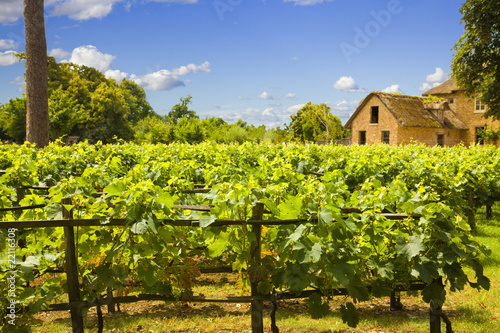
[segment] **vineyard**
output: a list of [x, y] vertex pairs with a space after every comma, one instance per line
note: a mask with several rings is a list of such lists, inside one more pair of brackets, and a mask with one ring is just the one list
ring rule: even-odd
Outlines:
[[[201, 300], [191, 290], [198, 277], [214, 268], [238, 273], [237, 289], [251, 290], [252, 322], [263, 319], [256, 313], [262, 302], [272, 302], [276, 312], [276, 301], [288, 297], [308, 297], [310, 316], [319, 317], [328, 312], [327, 298], [344, 293], [350, 297], [340, 306], [343, 322], [354, 327], [359, 323], [355, 303], [375, 297], [394, 296], [394, 291], [420, 289], [423, 300], [439, 313], [448, 293], [469, 287], [489, 289], [489, 281], [478, 258], [480, 254], [488, 255], [489, 249], [474, 241], [471, 235], [475, 228], [474, 211], [481, 206], [491, 207], [500, 197], [500, 152], [492, 147], [431, 148], [415, 145], [403, 147], [371, 146], [260, 145], [256, 144], [224, 145], [206, 143], [198, 145], [136, 145], [125, 143], [110, 145], [82, 143], [68, 147], [54, 143], [43, 149], [11, 145], [0, 145], [0, 169], [6, 170], [0, 178], [0, 246], [2, 254], [0, 277], [0, 305], [5, 317], [10, 300], [7, 280], [15, 270], [15, 297], [19, 309], [28, 315], [68, 303], [75, 301], [98, 307], [132, 299]], [[66, 257], [69, 237], [73, 237], [75, 260]], [[13, 232], [17, 243], [14, 260], [9, 257]], [[273, 333], [280, 324], [273, 321]]]

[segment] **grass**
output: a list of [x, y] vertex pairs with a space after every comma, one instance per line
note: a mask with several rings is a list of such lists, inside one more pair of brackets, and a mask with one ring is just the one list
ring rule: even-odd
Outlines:
[[[190, 332], [251, 332], [250, 317], [250, 306], [246, 304], [221, 304], [201, 303], [197, 304], [185, 303], [166, 304], [161, 302], [143, 302], [132, 305], [122, 305], [122, 313], [109, 314], [104, 311], [104, 332], [130, 333], [135, 332]], [[326, 317], [319, 319], [311, 319], [307, 312], [307, 306], [304, 301], [292, 300], [281, 303], [277, 313], [277, 324], [281, 333], [294, 332], [309, 332], [313, 333], [342, 332], [429, 332], [428, 305], [421, 300], [420, 296], [402, 295], [402, 302], [405, 308], [401, 311], [390, 311], [388, 299], [377, 299], [357, 305], [361, 320], [357, 329], [352, 329], [343, 323], [338, 308], [343, 300], [339, 297], [330, 303], [331, 312]], [[500, 213], [495, 214], [492, 220], [485, 220], [483, 211], [477, 214], [478, 232], [474, 239], [492, 248], [492, 256], [482, 258], [486, 274], [491, 280], [491, 289], [487, 291], [468, 288], [460, 292], [448, 293], [444, 309], [451, 321], [455, 332], [479, 333], [500, 332]], [[30, 320], [32, 331], [42, 333], [71, 332], [69, 313], [39, 313]], [[212, 278], [207, 278], [194, 292], [209, 295], [221, 295], [235, 294], [234, 278], [230, 274]], [[86, 318], [86, 332], [97, 332], [97, 321], [94, 310], [90, 310]], [[270, 308], [265, 308], [265, 317], [264, 322], [265, 332], [270, 332]], [[496, 212], [500, 211], [500, 205], [496, 205]]]

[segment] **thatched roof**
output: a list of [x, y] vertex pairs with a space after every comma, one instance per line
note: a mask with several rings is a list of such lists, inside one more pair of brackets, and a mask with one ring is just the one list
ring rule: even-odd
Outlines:
[[344, 126], [349, 129], [351, 124], [367, 103], [371, 98], [378, 98], [394, 117], [400, 126], [405, 127], [436, 128], [465, 129], [469, 128], [451, 111], [447, 105], [443, 106], [444, 120], [442, 124], [433, 113], [425, 108], [422, 97], [394, 94], [379, 92], [373, 92], [363, 99], [354, 113]]
[[427, 91], [422, 94], [423, 96], [434, 95], [450, 94], [456, 91], [460, 90], [460, 89], [456, 84], [455, 79], [451, 78], [449, 79], [443, 83]]

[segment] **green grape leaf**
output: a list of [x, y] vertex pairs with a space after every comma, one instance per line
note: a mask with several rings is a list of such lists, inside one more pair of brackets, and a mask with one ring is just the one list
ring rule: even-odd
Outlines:
[[436, 306], [442, 306], [445, 300], [446, 296], [446, 292], [443, 286], [436, 282], [433, 282], [425, 287], [422, 291], [422, 297], [425, 302], [430, 303], [432, 300]]
[[268, 281], [261, 281], [258, 283], [257, 290], [258, 292], [264, 295], [266, 295], [270, 294], [273, 290], [273, 285]]
[[364, 286], [358, 284], [352, 283], [351, 283], [347, 286], [349, 293], [349, 295], [354, 299], [358, 301], [365, 301], [369, 300], [369, 294], [368, 289]]
[[123, 194], [127, 189], [127, 185], [122, 181], [118, 181], [120, 182], [113, 183], [107, 186], [102, 190], [107, 193], [108, 193], [109, 196], [119, 196], [119, 197], [123, 196]]
[[319, 319], [324, 317], [328, 314], [329, 310], [329, 306], [328, 302], [323, 302], [321, 295], [317, 293], [312, 293], [306, 301], [308, 305], [308, 311], [312, 318], [315, 319]]
[[414, 257], [418, 255], [420, 252], [425, 250], [425, 246], [421, 238], [417, 236], [410, 236], [408, 241], [406, 242], [403, 237], [400, 237], [397, 241], [399, 242], [396, 246], [397, 253], [403, 255], [409, 260]]
[[315, 243], [312, 248], [309, 254], [313, 262], [317, 262], [321, 259], [322, 249], [320, 244], [319, 243]]
[[47, 208], [47, 217], [48, 219], [52, 219], [59, 220], [63, 218], [62, 210], [60, 205], [58, 204], [50, 204]]
[[300, 214], [302, 206], [302, 201], [300, 197], [296, 196], [289, 196], [286, 200], [278, 205], [278, 209], [280, 210], [279, 218], [282, 219], [297, 219]]
[[345, 305], [341, 305], [341, 306], [340, 310], [343, 322], [346, 323], [349, 327], [353, 327], [354, 328], [358, 325], [359, 321], [359, 317], [356, 310], [355, 306], [350, 302], [349, 302]]
[[260, 198], [260, 202], [264, 203], [264, 204], [269, 211], [275, 216], [279, 216], [280, 214], [280, 212], [278, 208], [274, 202], [269, 199], [265, 198], [262, 198], [261, 200]]
[[133, 224], [130, 230], [134, 233], [140, 235], [146, 233], [148, 229], [148, 224], [147, 222], [143, 220], [144, 221], [140, 221]]
[[212, 215], [208, 216], [202, 216], [200, 219], [200, 227], [204, 228], [209, 226], [216, 221], [216, 216]]
[[229, 233], [223, 232], [221, 232], [218, 237], [213, 243], [208, 246], [209, 254], [212, 258], [218, 257], [223, 254], [226, 249], [228, 245]]
[[318, 214], [320, 226], [322, 224], [331, 224], [333, 220], [333, 215], [332, 211], [328, 208], [326, 207], [322, 207], [322, 208], [319, 214]]

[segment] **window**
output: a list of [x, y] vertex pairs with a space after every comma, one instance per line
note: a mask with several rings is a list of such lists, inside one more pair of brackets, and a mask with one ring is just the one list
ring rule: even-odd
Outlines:
[[361, 145], [365, 145], [366, 143], [366, 131], [360, 131], [359, 134], [359, 144]]
[[390, 131], [382, 131], [382, 142], [388, 144], [390, 143]]
[[485, 110], [485, 104], [482, 103], [480, 98], [476, 95], [475, 102], [475, 112], [484, 112]]
[[449, 105], [450, 104], [454, 103], [454, 99], [450, 99], [449, 101]]
[[482, 135], [485, 128], [484, 126], [480, 126], [475, 128], [476, 144], [484, 145], [484, 140]]
[[443, 147], [444, 147], [444, 134], [437, 134], [437, 145]]
[[372, 106], [371, 109], [371, 118], [370, 123], [373, 124], [378, 124], [379, 120], [379, 107], [377, 106]]

